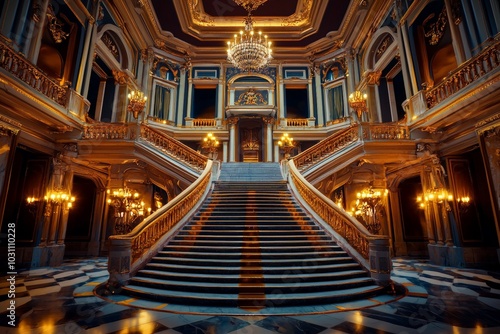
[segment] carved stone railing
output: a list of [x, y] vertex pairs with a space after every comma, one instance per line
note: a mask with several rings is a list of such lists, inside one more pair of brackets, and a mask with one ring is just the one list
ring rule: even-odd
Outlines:
[[313, 146], [297, 155], [293, 159], [296, 167], [300, 170], [302, 170], [330, 156], [352, 144], [356, 143], [360, 140], [359, 133], [359, 125], [355, 124], [344, 130], [337, 132]]
[[62, 86], [56, 81], [50, 78], [39, 69], [32, 64], [2, 41], [0, 41], [0, 67], [11, 73], [35, 90], [43, 94], [60, 105], [62, 106], [66, 106], [68, 93], [69, 89], [68, 86]]
[[175, 139], [163, 133], [152, 128], [145, 124], [138, 125], [133, 123], [125, 124], [101, 123], [95, 123], [84, 126], [82, 139], [89, 140], [141, 140], [146, 143], [152, 145], [164, 153], [183, 163], [197, 171], [201, 171], [205, 168], [207, 161], [207, 157], [199, 153]]
[[141, 125], [140, 132], [140, 139], [149, 143], [167, 154], [171, 155], [176, 159], [189, 165], [197, 170], [202, 170], [205, 168], [207, 161], [207, 157], [199, 153], [194, 150], [171, 137], [170, 137], [163, 133], [153, 129], [146, 125]]
[[293, 159], [298, 170], [302, 172], [306, 169], [348, 147], [356, 144], [363, 140], [363, 142], [370, 141], [405, 140], [410, 139], [410, 132], [408, 126], [397, 123], [355, 123], [348, 128], [337, 132], [297, 155]]
[[136, 126], [134, 125], [123, 124], [101, 123], [92, 124], [84, 126], [84, 130], [83, 134], [82, 139], [94, 140], [109, 139], [117, 139], [122, 140], [133, 139], [131, 135], [131, 128]]
[[446, 99], [460, 90], [480, 79], [482, 77], [492, 71], [500, 65], [500, 38], [497, 37], [491, 45], [487, 47], [479, 54], [473, 57], [462, 64], [438, 84], [425, 92], [427, 108], [429, 109]]
[[283, 118], [281, 119], [280, 120], [280, 126], [283, 127], [314, 127], [315, 125], [315, 118]]
[[359, 262], [369, 270], [373, 279], [382, 285], [386, 285], [390, 280], [391, 264], [389, 244], [389, 236], [373, 235], [358, 221], [336, 205], [302, 177], [294, 163], [294, 160], [289, 160], [287, 169], [292, 190], [300, 201], [306, 204], [318, 217], [332, 229], [337, 240], [351, 255], [357, 258]]
[[409, 127], [405, 125], [397, 123], [362, 123], [362, 137], [364, 141], [371, 140], [391, 140], [410, 139], [410, 134]]
[[132, 275], [147, 261], [158, 252], [174, 231], [176, 225], [185, 223], [192, 213], [205, 198], [209, 190], [212, 180], [212, 161], [208, 161], [205, 169], [199, 178], [171, 201], [145, 219], [129, 233], [124, 235], [112, 235], [109, 239], [109, 254], [108, 269], [110, 276], [108, 281], [121, 285], [126, 284]]
[[192, 119], [192, 123], [191, 126], [194, 127], [213, 127], [217, 126], [217, 120], [215, 119]]

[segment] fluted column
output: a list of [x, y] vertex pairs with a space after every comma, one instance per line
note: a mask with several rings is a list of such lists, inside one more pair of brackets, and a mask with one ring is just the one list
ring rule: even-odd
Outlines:
[[263, 117], [263, 120], [266, 125], [266, 152], [265, 150], [266, 158], [266, 162], [272, 162], [273, 160], [273, 125], [275, 122], [275, 118], [273, 117]]
[[239, 118], [234, 116], [227, 119], [228, 123], [230, 127], [229, 138], [229, 162], [235, 162], [236, 148], [236, 123], [237, 125]]

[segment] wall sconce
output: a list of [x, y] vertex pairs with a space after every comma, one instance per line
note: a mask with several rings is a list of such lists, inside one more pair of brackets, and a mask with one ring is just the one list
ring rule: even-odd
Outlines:
[[132, 91], [132, 92], [128, 94], [129, 103], [127, 107], [127, 110], [132, 113], [134, 118], [137, 119], [139, 115], [144, 109], [147, 99], [147, 98], [142, 91]]
[[435, 188], [427, 191], [424, 194], [417, 196], [417, 203], [419, 204], [419, 208], [421, 209], [425, 209], [425, 208], [429, 202], [433, 202], [442, 204], [446, 201], [452, 201], [453, 199], [453, 195], [443, 188]]
[[44, 197], [44, 199], [47, 203], [55, 205], [60, 205], [68, 209], [72, 209], [74, 201], [76, 200], [74, 196], [71, 196], [71, 194], [66, 192], [61, 189], [54, 189], [52, 190], [47, 192], [47, 193]]
[[367, 112], [367, 94], [362, 94], [362, 92], [357, 90], [355, 92], [350, 94], [349, 97], [349, 106], [356, 111], [357, 116], [359, 121], [361, 121], [362, 114], [363, 112]]
[[289, 160], [291, 151], [296, 147], [297, 143], [293, 141], [293, 137], [289, 137], [289, 133], [284, 133], [283, 135], [278, 142], [279, 147], [283, 149], [284, 153], [284, 158]]
[[456, 198], [457, 203], [460, 210], [466, 212], [471, 204], [471, 198], [468, 196], [464, 196]]
[[371, 185], [369, 188], [364, 189], [360, 192], [357, 193], [356, 207], [352, 209], [352, 213], [366, 226], [370, 233], [374, 234], [378, 234], [381, 228], [381, 223], [379, 218], [380, 214], [384, 212], [382, 200], [383, 196], [387, 196], [387, 188], [383, 191], [379, 190], [374, 190]]
[[217, 139], [212, 133], [208, 133], [206, 137], [203, 140], [201, 147], [209, 152], [209, 158], [215, 159], [216, 157], [217, 150], [219, 145], [219, 141]]
[[151, 212], [151, 208], [145, 209], [145, 203], [142, 201], [138, 192], [126, 187], [124, 188], [116, 189], [112, 191], [108, 189], [107, 193], [109, 197], [107, 201], [108, 204], [113, 207], [114, 211], [115, 225], [115, 230], [117, 234], [125, 234], [131, 231], [135, 225], [137, 219], [145, 215], [145, 210], [149, 215]]

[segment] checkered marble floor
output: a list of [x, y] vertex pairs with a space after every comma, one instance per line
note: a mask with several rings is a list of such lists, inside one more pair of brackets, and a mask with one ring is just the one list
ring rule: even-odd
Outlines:
[[94, 295], [93, 289], [107, 279], [106, 258], [67, 261], [58, 268], [42, 268], [21, 272], [16, 277], [16, 328], [8, 325], [7, 308], [10, 302], [8, 277], [1, 277], [0, 285], [0, 333], [100, 333], [165, 333], [174, 334], [223, 333], [246, 334], [289, 333], [435, 333], [500, 333], [500, 272], [435, 266], [422, 261], [402, 259], [394, 259], [393, 280], [407, 288], [407, 294], [396, 301], [366, 308], [366, 301], [359, 301], [357, 310], [354, 304], [345, 312], [320, 312], [316, 314], [303, 314], [302, 308], [296, 308], [293, 315], [249, 315], [245, 316], [221, 314], [215, 315], [208, 310], [191, 310], [198, 314], [166, 312], [136, 308], [124, 304], [110, 303]]

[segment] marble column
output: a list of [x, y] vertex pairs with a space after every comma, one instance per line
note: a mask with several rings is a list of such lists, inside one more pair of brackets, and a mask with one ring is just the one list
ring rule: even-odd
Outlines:
[[263, 120], [266, 125], [266, 143], [265, 150], [266, 162], [272, 162], [273, 160], [273, 126], [275, 122], [275, 118], [273, 117], [263, 117]]
[[236, 148], [236, 126], [238, 122], [238, 117], [233, 116], [227, 119], [227, 120], [230, 127], [229, 136], [229, 162], [235, 162]]

